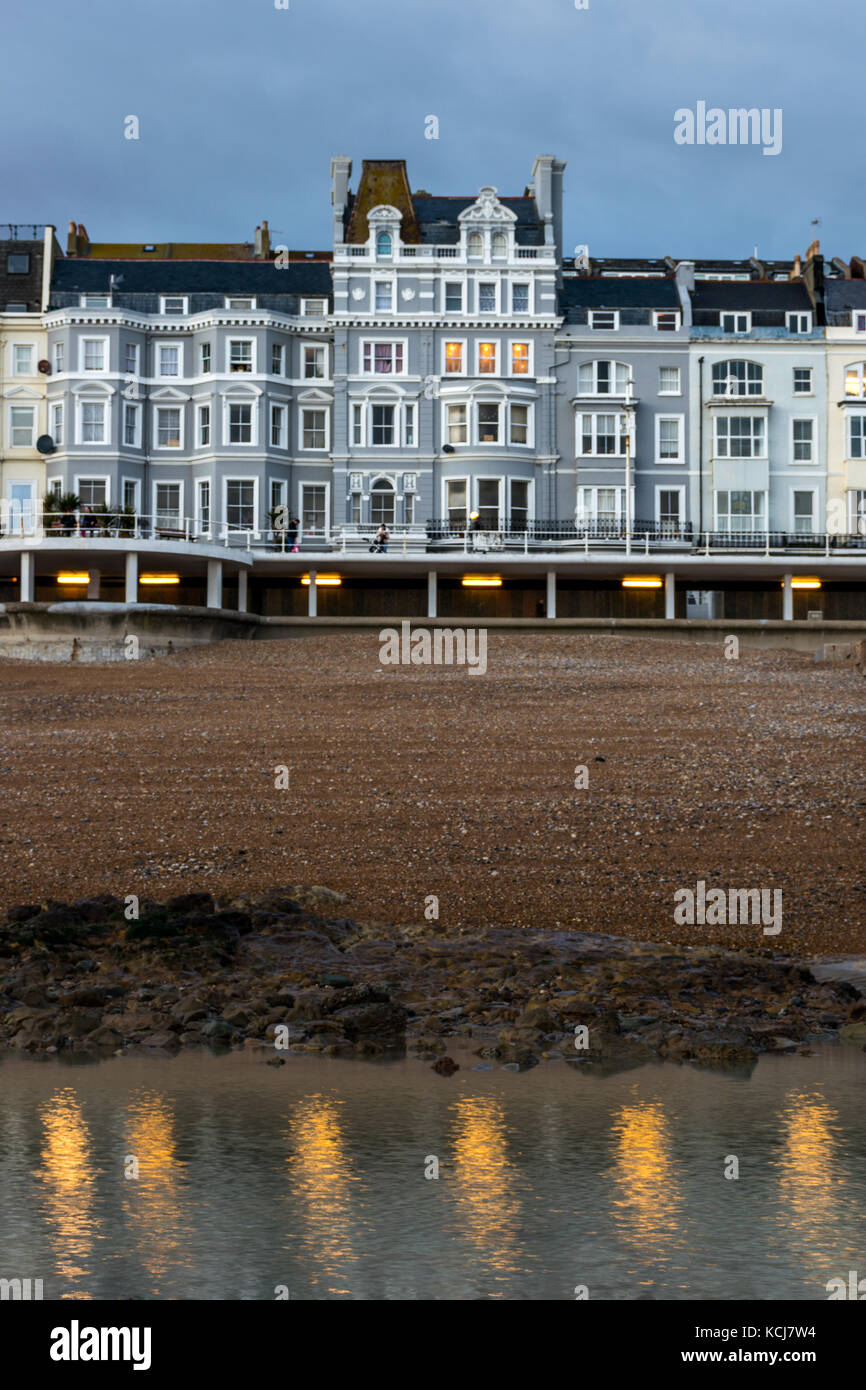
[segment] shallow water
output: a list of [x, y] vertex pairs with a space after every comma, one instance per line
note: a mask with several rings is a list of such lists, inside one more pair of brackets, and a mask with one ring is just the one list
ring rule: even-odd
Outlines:
[[[447, 1080], [415, 1060], [381, 1064], [291, 1055], [280, 1069], [251, 1054], [184, 1053], [175, 1059], [134, 1056], [87, 1063], [9, 1059], [0, 1068], [0, 1277], [43, 1278], [46, 1298], [273, 1299], [279, 1285], [294, 1299], [572, 1299], [579, 1284], [600, 1299], [827, 1299], [826, 1280], [866, 1266], [866, 1056], [854, 1047], [824, 1047], [815, 1057], [763, 1057], [750, 1078], [660, 1063], [602, 1078], [557, 1061], [518, 1075], [461, 1055], [461, 1071]], [[724, 1178], [726, 1158], [739, 1158], [739, 1179]], [[138, 1159], [139, 1177], [124, 1177], [128, 1156]], [[439, 1179], [424, 1177], [433, 1155], [439, 1160]]]

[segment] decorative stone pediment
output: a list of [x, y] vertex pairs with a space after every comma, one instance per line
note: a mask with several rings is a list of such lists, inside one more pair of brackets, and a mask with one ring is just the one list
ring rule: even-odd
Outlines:
[[516, 223], [517, 219], [516, 214], [506, 207], [499, 201], [496, 188], [492, 186], [485, 186], [480, 189], [476, 202], [462, 212], [457, 220], [461, 223], [480, 224], [501, 224]]
[[83, 380], [75, 383], [70, 389], [73, 395], [100, 395], [110, 396], [115, 394], [115, 388], [107, 382], [95, 380]]
[[190, 395], [174, 387], [166, 386], [150, 393], [150, 402], [157, 402], [168, 403], [177, 402], [185, 402], [191, 399]]
[[297, 398], [298, 402], [310, 405], [311, 404], [330, 405], [332, 398], [329, 394], [317, 388], [311, 388], [298, 394]]
[[378, 225], [400, 223], [402, 220], [402, 214], [397, 208], [387, 205], [379, 205], [371, 210], [368, 215], [368, 224]]

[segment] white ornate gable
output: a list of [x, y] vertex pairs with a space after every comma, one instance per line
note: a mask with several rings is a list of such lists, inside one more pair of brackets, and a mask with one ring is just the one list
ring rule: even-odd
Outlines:
[[368, 214], [368, 223], [375, 225], [393, 223], [400, 223], [402, 220], [402, 214], [397, 208], [387, 205], [379, 205], [371, 210]]
[[506, 207], [499, 201], [496, 188], [492, 186], [485, 186], [480, 189], [476, 202], [462, 212], [458, 219], [460, 223], [483, 224], [499, 223], [497, 224], [513, 223], [517, 221], [516, 214]]

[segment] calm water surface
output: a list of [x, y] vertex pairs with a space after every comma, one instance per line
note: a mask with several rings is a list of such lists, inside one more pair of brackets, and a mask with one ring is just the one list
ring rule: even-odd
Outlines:
[[[461, 1055], [461, 1072], [446, 1080], [415, 1060], [381, 1064], [297, 1056], [275, 1069], [253, 1055], [186, 1054], [174, 1059], [121, 1058], [92, 1063], [6, 1059], [0, 1067], [0, 1277], [43, 1278], [46, 1299], [272, 1299], [279, 1284], [297, 1299], [572, 1299], [576, 1285], [587, 1285], [591, 1299], [826, 1299], [825, 1281], [866, 1265], [866, 1055], [852, 1047], [827, 1048], [811, 1058], [764, 1058], [749, 1078], [660, 1064], [602, 1078], [561, 1063], [543, 1064], [527, 1074], [475, 1069], [477, 1058]], [[723, 1177], [728, 1154], [739, 1158], [739, 1180]], [[129, 1155], [138, 1159], [138, 1179], [124, 1176]], [[432, 1156], [439, 1161], [439, 1179], [425, 1178]]]

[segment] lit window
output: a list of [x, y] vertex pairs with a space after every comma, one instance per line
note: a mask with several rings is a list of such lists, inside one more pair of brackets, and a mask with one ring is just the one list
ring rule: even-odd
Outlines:
[[866, 379], [866, 363], [857, 363], [845, 368], [845, 395], [849, 397], [859, 397], [865, 395], [864, 386]]
[[446, 374], [462, 374], [464, 369], [463, 348], [463, 342], [447, 342], [445, 346], [445, 368]]
[[655, 311], [654, 318], [655, 327], [657, 331], [676, 331], [679, 327], [679, 313], [675, 311]]
[[513, 375], [526, 375], [529, 371], [529, 359], [530, 345], [527, 343], [512, 343], [511, 348], [511, 371]]
[[497, 369], [497, 344], [493, 342], [479, 342], [478, 347], [478, 373], [496, 375]]

